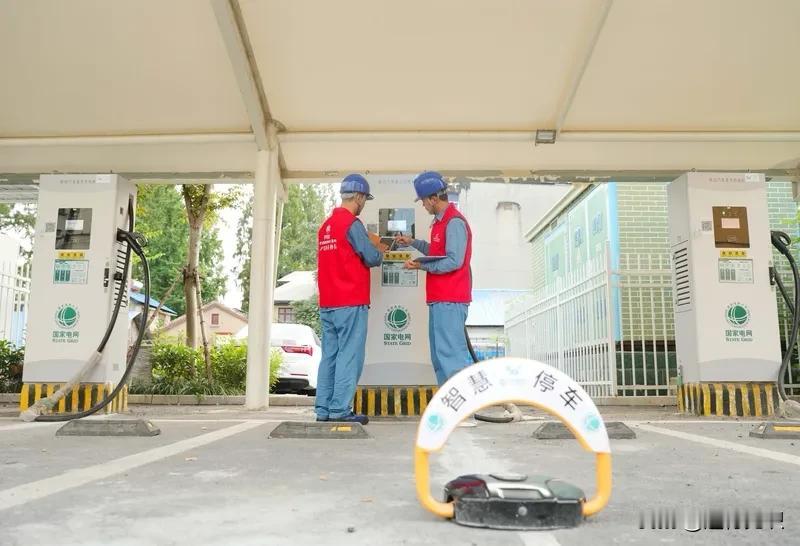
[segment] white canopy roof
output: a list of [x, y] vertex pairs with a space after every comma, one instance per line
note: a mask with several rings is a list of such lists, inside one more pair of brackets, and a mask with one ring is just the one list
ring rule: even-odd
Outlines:
[[[270, 125], [278, 129], [284, 177], [311, 180], [355, 170], [398, 173], [430, 168], [476, 177], [555, 175], [571, 178], [578, 170], [600, 175], [618, 171], [672, 172], [693, 169], [772, 171], [791, 175], [800, 160], [800, 71], [796, 70], [800, 52], [800, 2], [793, 0], [575, 0], [561, 1], [393, 0], [135, 0], [7, 0], [0, 5], [0, 181], [25, 182], [42, 172], [123, 172], [135, 178], [250, 178], [255, 167], [255, 150], [266, 146]], [[557, 143], [533, 145], [537, 129], [558, 131]]]

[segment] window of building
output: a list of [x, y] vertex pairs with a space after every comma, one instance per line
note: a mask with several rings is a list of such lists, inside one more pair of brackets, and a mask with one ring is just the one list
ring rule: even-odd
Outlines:
[[600, 233], [603, 229], [603, 217], [602, 212], [598, 212], [594, 217], [592, 221], [592, 234], [596, 234]]
[[293, 323], [295, 320], [295, 315], [293, 307], [278, 307], [277, 312], [277, 322], [282, 323]]
[[558, 271], [559, 267], [559, 254], [553, 254], [550, 260], [551, 264], [551, 271], [556, 272], [554, 271]]
[[219, 313], [212, 313], [211, 318], [211, 325], [214, 326], [219, 326], [220, 322], [220, 317]]
[[582, 245], [583, 241], [583, 235], [582, 228], [579, 227], [575, 230], [574, 235], [574, 245], [575, 247], [579, 247]]

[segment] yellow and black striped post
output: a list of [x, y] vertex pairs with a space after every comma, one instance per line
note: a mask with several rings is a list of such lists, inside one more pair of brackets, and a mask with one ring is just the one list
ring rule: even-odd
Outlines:
[[427, 406], [439, 387], [434, 386], [377, 386], [363, 387], [359, 386], [356, 391], [353, 403], [353, 412], [371, 416], [421, 416]]
[[[87, 410], [107, 396], [113, 391], [114, 385], [110, 383], [105, 384], [85, 383], [77, 386], [65, 397], [61, 399], [52, 414], [73, 413]], [[35, 383], [31, 384], [25, 383], [22, 387], [20, 394], [19, 407], [21, 412], [26, 410], [38, 400], [50, 396], [61, 387], [62, 383]], [[111, 402], [102, 410], [105, 414], [128, 412], [128, 386], [126, 385]]]
[[679, 385], [677, 391], [679, 412], [701, 416], [725, 416], [754, 417], [771, 416], [776, 414], [778, 406], [778, 394], [774, 383], [694, 383]]

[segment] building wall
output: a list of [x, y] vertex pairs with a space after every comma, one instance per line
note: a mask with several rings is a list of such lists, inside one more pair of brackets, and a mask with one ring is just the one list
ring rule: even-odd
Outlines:
[[620, 250], [620, 255], [669, 255], [669, 246], [667, 215], [667, 183], [616, 183]]
[[545, 272], [545, 254], [544, 241], [542, 237], [537, 237], [532, 243], [532, 287], [535, 292], [545, 287], [547, 283]]
[[[203, 311], [203, 316], [206, 327], [206, 332], [209, 339], [212, 344], [218, 335], [225, 336], [230, 335], [234, 335], [247, 325], [247, 321], [240, 318], [238, 316], [232, 315], [217, 307], [211, 307]], [[184, 338], [186, 334], [186, 325], [185, 321], [181, 321], [180, 323], [166, 329], [166, 335], [170, 337]], [[212, 325], [212, 314], [219, 314], [219, 325]]]
[[[458, 200], [459, 209], [469, 221], [473, 232], [473, 254], [472, 261], [473, 289], [497, 288], [512, 289], [529, 289], [532, 270], [529, 245], [524, 238], [524, 231], [534, 224], [569, 190], [569, 186], [562, 186], [526, 184], [472, 183], [467, 187], [462, 188]], [[425, 228], [419, 235], [427, 240], [429, 221], [422, 224]]]

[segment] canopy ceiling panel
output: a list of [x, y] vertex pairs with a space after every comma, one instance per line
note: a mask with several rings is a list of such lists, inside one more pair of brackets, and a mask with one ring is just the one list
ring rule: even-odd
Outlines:
[[567, 119], [565, 130], [744, 131], [779, 131], [800, 129], [800, 46], [800, 2], [796, 0], [771, 0], [754, 2], [750, 0], [615, 0]]
[[199, 0], [149, 0], [125, 1], [71, 0], [67, 2], [48, 0], [4, 0], [0, 6], [0, 61], [3, 83], [0, 87], [0, 137], [103, 135], [249, 131], [250, 126], [210, 3]]
[[593, 0], [548, 1], [420, 0], [344, 0], [335, 2], [262, 0], [241, 0], [240, 2], [273, 116], [291, 131], [328, 130], [400, 130], [481, 129], [504, 130], [553, 126], [565, 85], [588, 43], [590, 30], [604, 3]]
[[[525, 172], [551, 170], [797, 169], [800, 152], [799, 0], [509, 0], [490, 2], [479, 0], [338, 0], [111, 0], [3, 0], [0, 4], [0, 177], [21, 173], [70, 172], [176, 173], [252, 173], [257, 148], [267, 145], [264, 117], [279, 121], [283, 169], [287, 176], [313, 178], [349, 170], [404, 172], [433, 168], [462, 172]], [[556, 143], [534, 146], [536, 129], [560, 129]]]

